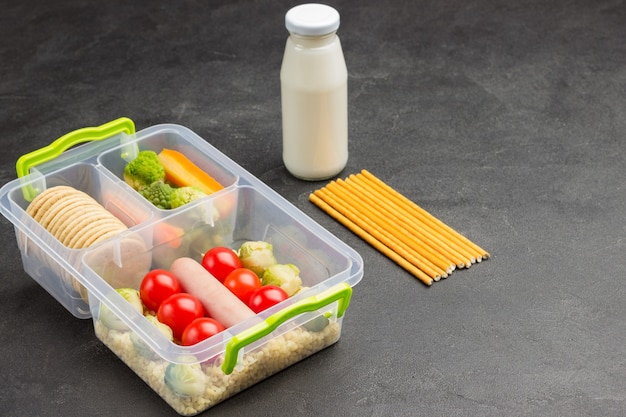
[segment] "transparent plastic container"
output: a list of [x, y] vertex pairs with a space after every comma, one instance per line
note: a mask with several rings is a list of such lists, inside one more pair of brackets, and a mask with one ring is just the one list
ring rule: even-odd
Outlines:
[[[52, 295], [75, 317], [93, 320], [95, 335], [106, 345], [180, 415], [195, 415], [337, 341], [340, 337], [343, 316], [349, 304], [353, 286], [363, 277], [363, 262], [358, 254], [271, 189], [190, 130], [179, 125], [157, 125], [138, 132], [122, 132], [71, 148], [30, 169], [30, 173], [8, 183], [0, 189], [0, 212], [13, 223], [25, 271]], [[262, 240], [272, 243], [276, 258], [282, 263], [293, 263], [299, 267], [305, 289], [289, 299], [194, 346], [180, 346], [170, 341], [114, 290], [116, 280], [142, 275], [147, 269], [168, 267], [175, 258], [186, 256], [199, 260], [208, 248], [219, 245], [237, 249], [243, 241]], [[179, 150], [221, 183], [224, 189], [174, 210], [158, 210], [123, 181], [123, 170], [127, 159], [139, 150], [150, 149], [158, 152], [164, 148]], [[68, 249], [26, 213], [26, 208], [34, 195], [54, 185], [69, 185], [87, 193], [122, 221], [129, 229], [114, 237], [84, 249]], [[122, 330], [111, 330], [99, 320], [103, 305], [118, 317]], [[179, 390], [170, 382], [182, 374], [195, 378], [192, 392]]]

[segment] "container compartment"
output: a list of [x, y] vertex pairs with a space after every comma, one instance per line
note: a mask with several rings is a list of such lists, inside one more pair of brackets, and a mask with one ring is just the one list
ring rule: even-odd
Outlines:
[[[177, 257], [188, 256], [199, 261], [205, 251], [218, 244], [238, 249], [243, 242], [261, 240], [272, 244], [278, 263], [292, 263], [299, 267], [305, 289], [289, 299], [194, 346], [184, 347], [171, 342], [109, 286], [101, 277], [102, 259], [111, 259], [117, 250], [115, 239], [85, 254], [83, 271], [90, 285], [90, 304], [96, 335], [147, 384], [181, 415], [194, 415], [306, 357], [336, 342], [340, 336], [342, 320], [339, 306], [336, 300], [281, 318], [277, 327], [234, 352], [237, 364], [229, 374], [223, 368], [231, 341], [275, 320], [269, 319], [325, 293], [350, 288], [345, 283], [360, 267], [360, 260], [340, 251], [319, 234], [302, 224], [298, 214], [291, 211], [289, 206], [282, 207], [253, 187], [236, 188], [211, 200], [200, 200], [166, 218], [136, 229], [134, 233], [141, 233], [141, 228], [152, 228], [153, 243], [150, 249], [154, 268], [167, 268]], [[212, 205], [221, 203], [220, 199], [228, 199], [233, 206], [229, 216], [217, 218], [206, 217], [206, 213], [214, 213]], [[110, 328], [100, 319], [103, 308], [114, 314], [122, 327]], [[183, 374], [197, 382], [181, 388], [167, 380]], [[166, 242], [155, 238], [162, 227], [178, 231]], [[127, 259], [120, 267], [120, 275], [133, 268], [133, 259]]]
[[30, 202], [25, 199], [22, 187], [34, 186], [41, 191], [46, 188], [62, 185], [70, 186], [86, 193], [121, 220], [127, 227], [132, 228], [151, 218], [151, 211], [133, 195], [122, 189], [95, 166], [87, 163], [74, 163], [67, 167], [49, 173], [43, 177], [39, 173], [24, 177], [19, 187], [15, 187], [3, 197], [3, 201], [9, 205], [13, 214], [19, 221], [16, 226], [16, 239], [22, 255], [22, 260], [25, 271], [75, 316], [81, 318], [89, 318], [90, 314], [88, 309], [86, 292], [80, 281], [81, 258], [86, 249], [71, 249], [65, 246], [25, 212]]
[[[320, 331], [311, 331], [303, 326], [284, 326], [290, 329], [281, 334], [269, 336], [263, 339], [263, 343], [243, 353], [239, 365], [231, 374], [225, 374], [222, 369], [222, 355], [218, 354], [206, 361], [180, 364], [160, 358], [152, 350], [139, 347], [141, 342], [132, 331], [122, 332], [111, 330], [98, 321], [94, 322], [96, 336], [123, 361], [168, 404], [182, 416], [194, 416], [214, 406], [247, 388], [310, 356], [331, 345], [339, 339], [342, 325], [340, 319], [329, 323]], [[183, 386], [179, 380], [186, 380]], [[178, 394], [174, 389], [182, 390]], [[168, 378], [171, 374], [176, 376]]]
[[171, 149], [183, 153], [188, 159], [213, 178], [226, 189], [237, 183], [238, 177], [232, 172], [227, 169], [218, 161], [219, 153], [191, 131], [175, 126], [162, 126], [137, 133], [135, 137], [129, 137], [117, 147], [102, 153], [98, 158], [98, 163], [111, 173], [123, 183], [124, 168], [128, 162], [133, 160], [139, 151], [150, 150], [158, 153], [165, 149]]

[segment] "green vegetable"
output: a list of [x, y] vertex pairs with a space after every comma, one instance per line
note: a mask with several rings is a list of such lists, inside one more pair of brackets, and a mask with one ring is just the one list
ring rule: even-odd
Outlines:
[[204, 394], [206, 383], [206, 376], [202, 370], [200, 364], [182, 364], [170, 363], [166, 369], [164, 379], [166, 385], [174, 392], [182, 396], [196, 396]]
[[148, 186], [143, 187], [138, 190], [140, 194], [158, 208], [163, 209], [171, 209], [171, 200], [170, 202], [171, 195], [174, 189], [170, 185], [166, 183], [161, 180], [159, 180], [152, 183]]
[[299, 275], [300, 271], [294, 264], [276, 264], [270, 266], [266, 269], [261, 277], [262, 285], [275, 285], [281, 287], [290, 297], [299, 291], [302, 285], [302, 281]]
[[255, 272], [261, 278], [266, 269], [271, 266], [277, 264], [277, 261], [273, 253], [273, 247], [271, 244], [264, 241], [250, 241], [242, 243], [238, 253], [243, 267], [247, 268]]
[[[149, 359], [154, 360], [158, 358], [158, 356], [141, 338], [136, 332], [131, 332], [130, 339], [134, 346], [136, 351], [141, 355]], [[173, 334], [172, 329], [168, 326], [158, 321], [156, 317], [151, 315], [146, 315], [146, 319], [165, 335], [168, 340], [173, 341]]]
[[184, 205], [190, 202], [206, 196], [208, 195], [198, 188], [193, 186], [186, 186], [178, 188], [174, 188], [171, 194], [170, 198], [171, 208], [173, 209]]
[[139, 152], [136, 158], [125, 166], [124, 173], [124, 181], [136, 190], [149, 185], [156, 181], [163, 181], [165, 178], [165, 169], [161, 164], [157, 155], [156, 152], [149, 150], [144, 150]]
[[[99, 319], [104, 325], [113, 330], [122, 331], [128, 330], [128, 328], [119, 317], [108, 308], [103, 302], [101, 305]], [[129, 302], [132, 307], [140, 313], [143, 314], [143, 306], [140, 297], [139, 291], [132, 288], [119, 288], [115, 290], [128, 302]]]

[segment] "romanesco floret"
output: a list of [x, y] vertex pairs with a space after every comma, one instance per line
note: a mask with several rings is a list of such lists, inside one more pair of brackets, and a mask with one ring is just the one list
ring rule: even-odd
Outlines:
[[163, 180], [159, 180], [154, 182], [148, 186], [140, 188], [138, 191], [140, 194], [158, 208], [163, 209], [171, 209], [171, 203], [170, 201], [171, 195], [174, 189], [168, 184], [162, 181]]
[[208, 195], [198, 188], [193, 186], [186, 186], [178, 188], [174, 188], [171, 194], [170, 199], [171, 208], [174, 209], [182, 206], [190, 202], [206, 196]]
[[136, 190], [148, 186], [154, 182], [164, 180], [165, 176], [165, 170], [160, 162], [156, 152], [149, 150], [144, 150], [139, 152], [136, 158], [125, 166], [124, 173], [124, 181]]

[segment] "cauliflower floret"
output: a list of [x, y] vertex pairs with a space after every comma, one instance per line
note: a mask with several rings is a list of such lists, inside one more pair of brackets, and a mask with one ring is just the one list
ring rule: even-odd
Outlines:
[[163, 181], [165, 178], [165, 170], [160, 162], [156, 152], [149, 150], [144, 150], [139, 152], [136, 158], [125, 166], [123, 177], [126, 183], [136, 190], [149, 185], [156, 181]]

